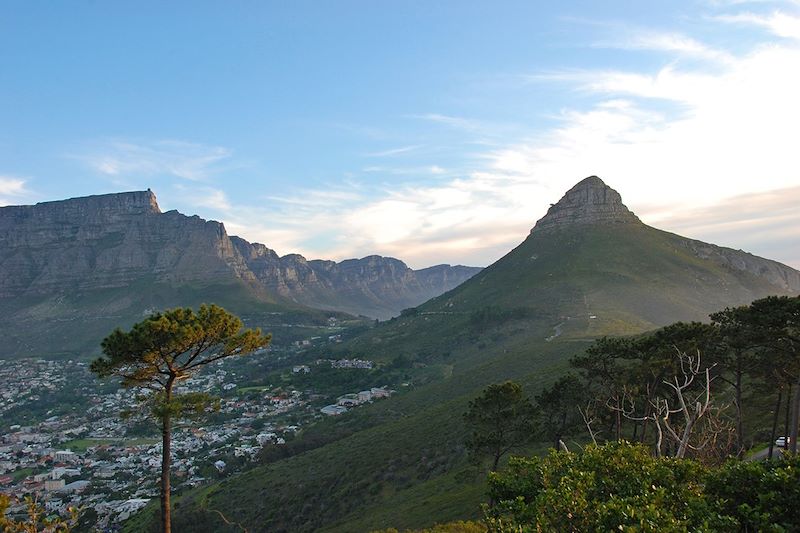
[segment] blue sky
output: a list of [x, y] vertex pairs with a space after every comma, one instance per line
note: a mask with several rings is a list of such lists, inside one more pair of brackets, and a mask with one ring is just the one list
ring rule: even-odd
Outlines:
[[0, 205], [30, 203], [84, 195], [152, 188], [162, 207], [225, 222], [228, 231], [286, 253], [299, 252], [310, 258], [344, 259], [376, 253], [399, 257], [416, 268], [442, 262], [488, 265], [520, 242], [537, 220], [572, 184], [593, 173], [602, 177], [645, 222], [692, 237], [747, 250], [800, 267], [800, 183], [796, 127], [800, 118], [800, 3], [726, 0], [642, 2], [425, 1], [245, 2], [38, 2], [5, 0], [0, 11]]

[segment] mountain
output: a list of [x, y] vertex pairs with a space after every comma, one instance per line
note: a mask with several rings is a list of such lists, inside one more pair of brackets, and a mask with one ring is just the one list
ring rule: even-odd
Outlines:
[[[386, 527], [409, 528], [479, 515], [478, 503], [484, 499], [483, 475], [470, 466], [463, 447], [466, 431], [460, 415], [487, 384], [513, 379], [522, 383], [531, 396], [565, 372], [566, 361], [601, 335], [636, 334], [680, 320], [707, 319], [708, 313], [772, 294], [800, 294], [800, 272], [777, 262], [672, 234], [644, 225], [623, 203], [619, 194], [595, 176], [579, 182], [541, 217], [525, 240], [508, 254], [461, 285], [332, 349], [377, 361], [399, 375], [395, 397], [319, 423], [297, 435], [301, 445], [288, 447], [287, 457], [181, 496], [175, 519], [176, 528], [195, 531], [235, 531], [207, 509], [222, 509], [226, 517], [251, 531], [367, 531]], [[130, 532], [147, 522], [147, 511], [130, 525]], [[531, 451], [543, 451], [549, 443], [539, 443]]]
[[280, 257], [272, 250], [260, 244], [251, 244], [239, 237], [231, 237], [232, 242], [260, 283], [270, 291], [294, 302], [318, 309], [329, 309], [384, 319], [398, 315], [402, 309], [414, 306], [455, 287], [481, 270], [475, 267], [439, 265], [415, 271], [398, 259], [374, 255], [359, 259], [351, 259], [340, 262], [321, 260], [306, 260], [302, 255], [292, 254]]
[[212, 301], [246, 317], [253, 324], [266, 326], [295, 321], [312, 324], [325, 323], [327, 315], [309, 308], [386, 318], [454, 287], [481, 269], [443, 265], [415, 272], [396, 259], [373, 256], [336, 263], [329, 261], [308, 261], [296, 254], [281, 258], [264, 246], [228, 236], [223, 224], [171, 211], [161, 213], [154, 194], [148, 190], [0, 208], [0, 311], [4, 316], [0, 330], [5, 342], [2, 357], [29, 355], [69, 355], [97, 351], [101, 339], [116, 326], [128, 326], [153, 310]]

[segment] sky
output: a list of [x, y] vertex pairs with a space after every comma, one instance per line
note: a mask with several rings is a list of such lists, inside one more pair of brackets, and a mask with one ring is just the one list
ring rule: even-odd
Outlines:
[[755, 253], [800, 268], [800, 0], [591, 1], [347, 0], [325, 1], [88, 1], [0, 0], [0, 206], [151, 188], [162, 208], [224, 222], [228, 232], [285, 253], [337, 260], [376, 254], [399, 257], [415, 269], [441, 263], [486, 266], [524, 240], [536, 220], [573, 185], [589, 175], [599, 175], [646, 224], [694, 238]]

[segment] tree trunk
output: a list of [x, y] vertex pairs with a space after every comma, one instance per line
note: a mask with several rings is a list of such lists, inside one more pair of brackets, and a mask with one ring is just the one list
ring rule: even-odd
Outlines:
[[773, 450], [776, 438], [777, 426], [779, 417], [779, 413], [782, 399], [782, 388], [778, 390], [777, 400], [773, 417], [772, 430], [769, 444], [768, 459], [773, 459]]
[[791, 405], [793, 386], [791, 383], [788, 383], [787, 388], [788, 388], [786, 400], [785, 413], [784, 427], [783, 431], [784, 441], [784, 450], [788, 450], [788, 445], [789, 445], [787, 437], [789, 436], [789, 424]]
[[736, 419], [737, 456], [741, 456], [743, 453], [745, 448], [744, 441], [743, 416], [742, 409], [742, 372], [740, 368], [737, 368], [736, 376], [735, 393]]
[[171, 418], [170, 407], [174, 378], [170, 378], [165, 389], [165, 402], [164, 411], [162, 417], [162, 455], [161, 478], [161, 529], [162, 533], [171, 533], [170, 479], [171, 453]]
[[797, 451], [798, 424], [800, 423], [800, 376], [798, 376], [797, 385], [795, 388], [795, 393], [792, 412], [792, 419], [790, 431], [790, 439], [791, 437], [790, 449], [792, 453], [796, 453]]

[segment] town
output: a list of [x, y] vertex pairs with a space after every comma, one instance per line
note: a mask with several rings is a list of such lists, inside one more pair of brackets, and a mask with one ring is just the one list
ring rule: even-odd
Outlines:
[[[118, 383], [97, 381], [84, 361], [21, 360], [0, 362], [0, 492], [13, 498], [12, 514], [25, 512], [23, 497], [30, 496], [51, 513], [67, 516], [71, 508], [81, 511], [81, 523], [105, 531], [118, 531], [118, 525], [159, 495], [157, 483], [161, 460], [161, 441], [156, 423], [148, 414], [145, 390], [119, 388]], [[291, 378], [303, 378], [305, 386], [322, 367], [328, 372], [347, 371], [372, 371], [374, 362], [357, 359], [318, 359], [307, 364], [288, 365], [283, 373], [274, 370], [275, 361], [286, 357], [265, 350], [246, 361], [221, 361], [183, 383], [178, 392], [204, 392], [217, 399], [198, 420], [182, 420], [172, 433], [174, 491], [179, 491], [246, 469], [266, 446], [283, 446], [288, 439], [327, 415], [340, 415], [363, 404], [387, 397], [395, 392], [380, 384], [336, 396], [321, 394], [312, 387], [294, 387]], [[270, 368], [276, 384], [252, 385], [255, 368]]]

